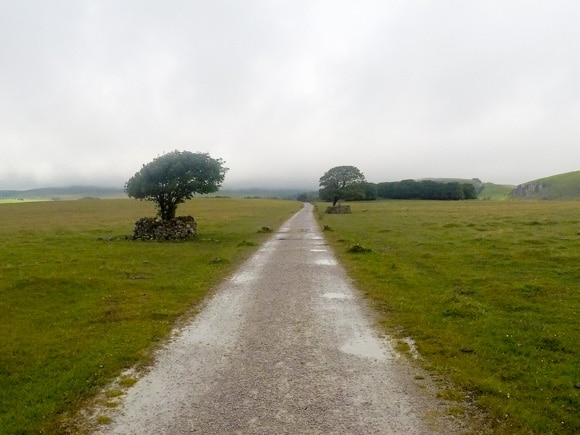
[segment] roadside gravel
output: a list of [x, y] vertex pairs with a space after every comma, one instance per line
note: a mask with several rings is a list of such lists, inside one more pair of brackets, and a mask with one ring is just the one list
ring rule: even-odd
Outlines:
[[125, 395], [122, 405], [112, 415], [112, 424], [102, 426], [94, 433], [113, 434], [299, 434], [395, 434], [460, 433], [465, 429], [460, 422], [445, 415], [445, 403], [435, 398], [414, 376], [417, 369], [411, 368], [404, 358], [398, 358], [387, 339], [379, 337], [373, 327], [371, 316], [321, 235], [314, 219], [311, 205], [307, 204], [282, 227], [264, 246], [218, 289], [199, 314], [187, 325], [177, 332], [168, 345], [158, 352], [155, 365]]

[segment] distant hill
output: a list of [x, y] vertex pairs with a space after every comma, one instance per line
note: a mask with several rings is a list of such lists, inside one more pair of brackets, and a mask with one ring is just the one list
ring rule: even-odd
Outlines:
[[0, 190], [0, 200], [5, 200], [9, 199], [18, 200], [65, 200], [87, 198], [109, 198], [126, 197], [122, 188], [113, 188], [93, 186], [69, 186], [67, 187], [45, 188], [41, 188], [25, 190]]
[[[112, 198], [125, 198], [127, 197], [123, 189], [94, 186], [67, 186], [69, 187], [41, 188], [25, 190], [0, 190], [0, 200], [4, 201], [8, 200], [13, 201], [39, 201], [62, 200], [69, 200], [89, 198], [99, 198], [103, 199]], [[241, 198], [245, 197], [252, 198], [268, 198], [295, 199], [300, 194], [304, 194], [305, 190], [293, 189], [278, 189], [256, 188], [249, 188], [247, 189], [239, 189], [223, 190], [204, 196], [217, 197], [215, 196]]]
[[576, 171], [543, 178], [518, 185], [509, 194], [510, 198], [549, 200], [563, 200], [580, 199], [580, 171]]
[[[531, 181], [517, 186], [509, 185], [501, 185], [482, 181], [476, 178], [470, 179], [448, 178], [426, 178], [422, 180], [430, 180], [445, 183], [451, 182], [470, 183], [474, 185], [478, 194], [478, 199], [502, 200], [511, 198], [551, 200], [558, 200], [580, 199], [580, 171], [576, 171]], [[116, 188], [96, 186], [77, 186], [42, 188], [23, 190], [0, 190], [0, 200], [24, 201], [37, 200], [65, 200], [89, 198], [126, 198], [123, 188]], [[253, 189], [235, 189], [221, 190], [209, 196], [253, 197], [295, 199], [299, 194], [316, 196], [317, 192], [309, 192], [297, 189], [278, 189], [257, 188]]]
[[303, 189], [279, 189], [257, 188], [248, 188], [244, 189], [223, 189], [211, 194], [207, 195], [213, 197], [217, 196], [225, 197], [223, 196], [238, 198], [265, 198], [288, 199], [296, 199], [298, 195], [308, 193], [310, 193]]

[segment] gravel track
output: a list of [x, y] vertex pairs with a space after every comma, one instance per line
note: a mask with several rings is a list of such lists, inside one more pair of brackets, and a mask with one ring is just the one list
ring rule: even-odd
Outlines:
[[319, 232], [310, 204], [295, 215], [250, 259], [231, 277], [222, 284], [197, 316], [176, 334], [169, 344], [159, 351], [154, 367], [128, 391], [121, 406], [116, 410], [111, 424], [101, 427], [97, 433], [116, 434], [299, 434], [395, 434], [460, 433], [460, 423], [443, 416], [445, 405], [419, 386], [405, 360], [397, 357], [388, 341], [379, 337], [372, 326], [372, 318]]

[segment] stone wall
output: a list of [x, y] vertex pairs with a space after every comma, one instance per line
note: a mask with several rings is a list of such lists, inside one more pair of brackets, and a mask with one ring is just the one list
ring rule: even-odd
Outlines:
[[347, 214], [351, 213], [351, 209], [349, 205], [337, 205], [335, 206], [331, 206], [327, 207], [326, 212], [328, 214]]
[[192, 216], [181, 216], [167, 221], [162, 221], [157, 218], [142, 218], [135, 223], [133, 238], [135, 240], [154, 240], [158, 241], [169, 240], [187, 240], [195, 237], [197, 230], [197, 224]]

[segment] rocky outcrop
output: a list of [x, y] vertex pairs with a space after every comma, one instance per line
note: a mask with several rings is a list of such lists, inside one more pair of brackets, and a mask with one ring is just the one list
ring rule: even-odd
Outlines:
[[531, 182], [529, 183], [521, 184], [511, 191], [509, 195], [513, 197], [519, 197], [524, 198], [533, 196], [537, 196], [543, 190], [547, 187], [547, 184], [542, 182]]
[[158, 241], [175, 240], [186, 240], [195, 237], [197, 228], [197, 224], [192, 216], [181, 216], [167, 221], [163, 221], [157, 218], [142, 218], [135, 223], [134, 233], [132, 238], [135, 240], [154, 240]]

